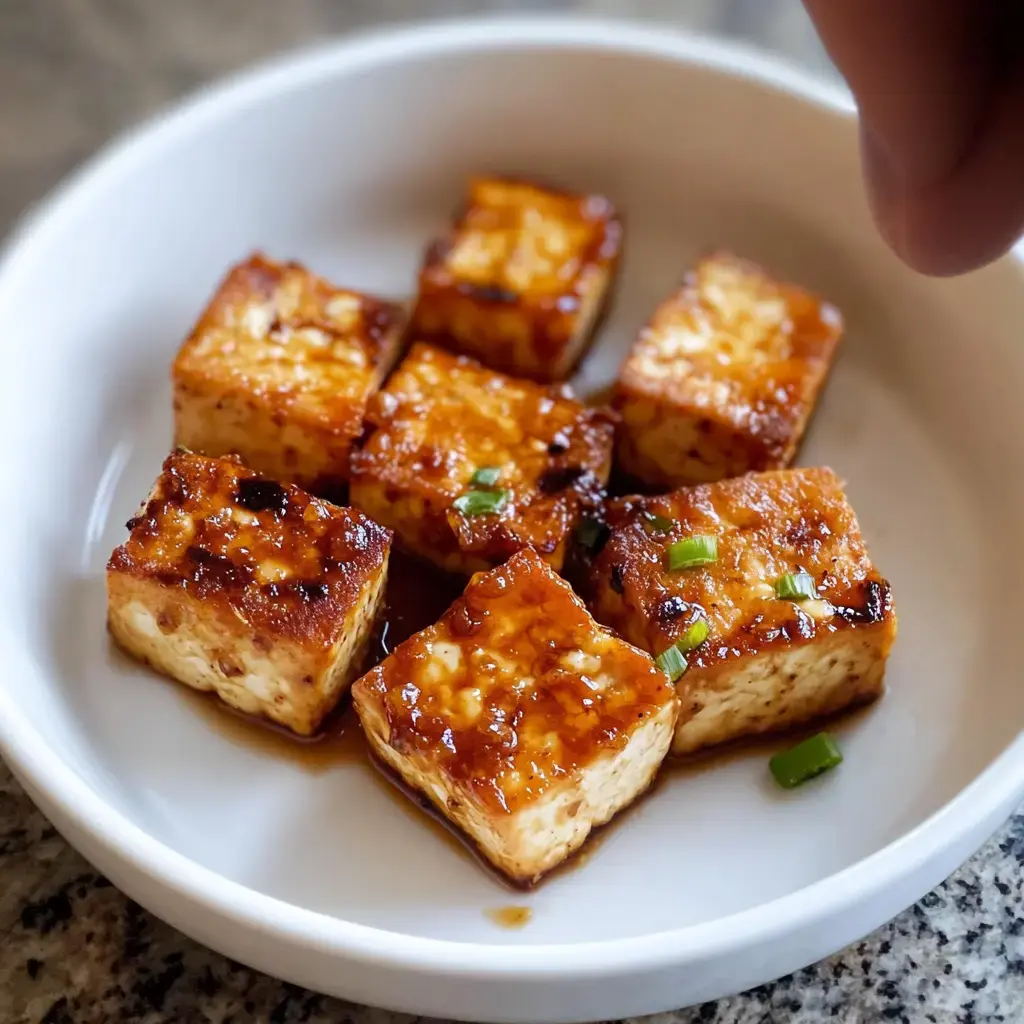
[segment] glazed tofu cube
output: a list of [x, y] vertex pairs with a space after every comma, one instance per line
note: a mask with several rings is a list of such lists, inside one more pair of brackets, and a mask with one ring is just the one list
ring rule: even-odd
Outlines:
[[525, 546], [535, 548], [556, 570], [561, 567], [572, 531], [587, 508], [598, 504], [610, 471], [614, 426], [610, 413], [587, 408], [569, 396], [568, 390], [505, 377], [472, 360], [417, 342], [370, 407], [367, 434], [352, 461], [351, 501], [370, 517], [392, 528], [403, 547], [449, 571], [468, 574], [494, 566]]
[[230, 271], [173, 363], [175, 444], [209, 455], [239, 454], [251, 469], [335, 498], [347, 479], [351, 444], [360, 434], [366, 405], [399, 355], [405, 316], [399, 307], [375, 298], [338, 288], [295, 263], [279, 264], [257, 254]]
[[543, 381], [563, 380], [581, 357], [599, 321], [617, 269], [622, 242], [622, 225], [608, 199], [595, 195], [573, 195], [518, 181], [479, 178], [471, 180], [468, 199], [449, 235], [431, 245], [421, 270], [414, 326], [418, 335], [472, 356], [494, 369]]
[[363, 667], [362, 660], [383, 595], [391, 534], [355, 510], [333, 506], [290, 485], [283, 486], [247, 470], [236, 457], [213, 459], [180, 451], [170, 456], [146, 503], [129, 523], [130, 537], [112, 553], [107, 569], [109, 631], [126, 652], [194, 689], [215, 693], [233, 708], [286, 727], [303, 736], [312, 735]]
[[827, 469], [792, 469], [685, 488], [662, 497], [617, 499], [608, 509], [611, 535], [593, 565], [590, 583], [591, 607], [596, 617], [631, 642], [657, 656], [677, 678], [682, 707], [673, 749], [680, 754], [762, 733], [775, 732], [872, 701], [882, 693], [885, 664], [898, 628], [890, 588], [871, 563], [855, 517], [833, 472]]
[[518, 883], [529, 884], [567, 858], [584, 843], [592, 829], [608, 821], [648, 787], [669, 748], [677, 714], [675, 691], [649, 657], [597, 625], [568, 585], [534, 552], [525, 550], [489, 573], [476, 575], [440, 621], [397, 647], [390, 657], [353, 685], [353, 700], [373, 753], [468, 835], [496, 868]]
[[623, 417], [617, 460], [628, 474], [654, 488], [671, 488], [690, 483], [711, 482], [748, 472], [784, 468], [793, 460], [833, 358], [844, 327], [837, 309], [797, 287], [774, 280], [765, 270], [725, 252], [700, 261], [678, 292], [661, 305], [635, 343], [619, 374], [613, 403]]

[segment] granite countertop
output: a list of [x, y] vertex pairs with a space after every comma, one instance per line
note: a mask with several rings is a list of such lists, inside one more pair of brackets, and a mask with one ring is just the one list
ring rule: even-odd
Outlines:
[[[797, 0], [289, 0], [22, 0], [0, 1], [0, 231], [113, 133], [202, 82], [274, 51], [372, 23], [486, 10], [585, 10], [680, 22], [771, 47], [825, 75], [833, 73]], [[102, 878], [60, 838], [0, 764], [0, 1020], [9, 1024], [107, 1024], [117, 1021], [186, 1024], [239, 1022], [396, 1024], [413, 1018], [346, 1004], [283, 984], [214, 954], [149, 915]], [[675, 1024], [726, 1024], [920, 1022], [1024, 1021], [1024, 916], [1021, 895], [1024, 866], [1024, 815], [1017, 815], [959, 872], [888, 926], [832, 959], [739, 997], [654, 1019]]]

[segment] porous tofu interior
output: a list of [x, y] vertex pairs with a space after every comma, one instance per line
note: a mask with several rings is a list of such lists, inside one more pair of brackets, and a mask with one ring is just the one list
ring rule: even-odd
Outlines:
[[[870, 561], [855, 517], [834, 474], [829, 469], [793, 469], [685, 488], [661, 497], [623, 499], [609, 504], [610, 538], [593, 565], [589, 586], [594, 616], [655, 656], [682, 639], [698, 618], [708, 623], [708, 639], [687, 654], [689, 668], [678, 684], [682, 700], [680, 734], [707, 736], [702, 742], [722, 742], [758, 731], [766, 731], [840, 709], [842, 703], [861, 703], [878, 692], [886, 658], [897, 628], [890, 589]], [[673, 571], [667, 567], [671, 544], [695, 536], [713, 536], [717, 542], [717, 560], [711, 565]], [[801, 571], [813, 576], [817, 598], [798, 602], [777, 598], [774, 585], [781, 576]], [[706, 707], [692, 728], [687, 720]], [[677, 749], [692, 742], [680, 738]]]
[[641, 331], [620, 373], [615, 402], [624, 416], [622, 457], [629, 471], [654, 484], [677, 485], [785, 466], [793, 458], [842, 334], [842, 320], [836, 308], [800, 288], [776, 280], [761, 268], [725, 252], [701, 260], [677, 293], [660, 305], [648, 326]]
[[231, 270], [180, 351], [174, 365], [177, 443], [209, 455], [240, 453], [252, 467], [287, 479], [310, 481], [327, 473], [346, 478], [349, 445], [360, 433], [367, 400], [374, 393], [399, 354], [405, 318], [402, 309], [388, 302], [335, 286], [295, 263], [280, 264], [257, 254]]
[[475, 179], [470, 184], [468, 199], [449, 237], [431, 246], [420, 275], [420, 292], [413, 323], [418, 333], [476, 357], [494, 368], [542, 380], [559, 380], [568, 374], [589, 341], [608, 294], [621, 249], [622, 227], [610, 203], [604, 197], [573, 195], [518, 181]]
[[184, 452], [171, 455], [147, 502], [129, 524], [130, 538], [114, 551], [108, 564], [108, 620], [112, 634], [128, 652], [197, 690], [214, 690], [225, 702], [242, 711], [265, 716], [306, 736], [313, 732], [358, 671], [383, 592], [391, 534], [355, 510], [338, 507], [251, 473], [235, 458], [213, 459]]
[[584, 842], [589, 832], [628, 804], [650, 783], [669, 747], [677, 710], [674, 690], [648, 657], [595, 624], [569, 586], [529, 549], [512, 557], [504, 566], [472, 578], [463, 595], [434, 626], [409, 639], [353, 687], [354, 702], [374, 752], [467, 833], [497, 868], [516, 881], [531, 882], [567, 857]]
[[887, 653], [894, 637], [895, 620], [823, 636], [807, 644], [769, 650], [698, 672], [680, 681], [681, 714], [673, 744], [674, 754], [685, 755], [743, 737], [777, 732], [868, 703], [882, 694]]
[[[417, 342], [372, 405], [368, 420], [374, 430], [353, 457], [351, 501], [373, 518], [394, 529], [405, 547], [451, 571], [468, 573], [498, 563], [528, 545], [560, 568], [568, 537], [585, 509], [598, 505], [610, 471], [614, 424], [607, 412], [586, 408], [562, 388], [550, 388], [498, 374], [469, 359]], [[454, 500], [471, 489], [474, 472], [487, 466], [501, 470], [493, 488], [506, 492], [507, 502], [496, 514], [467, 516], [453, 506]]]

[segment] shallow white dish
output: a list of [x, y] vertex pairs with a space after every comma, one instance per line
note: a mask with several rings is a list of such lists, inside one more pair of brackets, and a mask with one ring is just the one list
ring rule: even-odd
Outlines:
[[[848, 99], [745, 50], [658, 30], [566, 21], [518, 20], [442, 26], [369, 36], [288, 58], [211, 90], [113, 147], [56, 194], [17, 234], [0, 269], [0, 436], [6, 437], [0, 531], [8, 546], [0, 596], [0, 743], [10, 766], [61, 831], [128, 894], [188, 934], [244, 962], [315, 989], [397, 1009], [483, 1021], [571, 1021], [642, 1014], [735, 992], [819, 959], [882, 923], [943, 878], [993, 830], [1024, 792], [1024, 693], [1011, 640], [1018, 621], [1022, 493], [1024, 274], [1012, 260], [955, 283], [921, 280], [900, 267], [876, 239], [863, 202]], [[342, 284], [407, 295], [424, 241], [444, 222], [469, 170], [529, 174], [611, 194], [628, 213], [628, 265], [615, 311], [583, 373], [586, 387], [605, 383], [635, 330], [700, 249], [726, 244], [827, 295], [847, 313], [848, 341], [800, 461], [831, 464], [846, 479], [876, 561], [893, 584], [902, 623], [883, 703], [839, 729], [847, 763], [829, 777], [788, 795], [767, 784], [764, 751], [735, 756], [705, 770], [674, 774], [608, 834], [584, 863], [526, 896], [511, 895], [461, 851], [394, 800], [372, 770], [348, 762], [315, 772], [199, 712], [194, 700], [113, 652], [104, 633], [103, 564], [170, 444], [169, 359], [225, 266], [255, 247], [303, 261]], [[533, 921], [519, 931], [499, 930], [485, 912], [512, 902], [531, 906]]]

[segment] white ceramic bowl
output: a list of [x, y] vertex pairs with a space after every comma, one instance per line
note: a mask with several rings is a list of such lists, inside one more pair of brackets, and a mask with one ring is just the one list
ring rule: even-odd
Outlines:
[[[896, 264], [877, 239], [863, 203], [849, 100], [761, 57], [718, 43], [621, 25], [522, 20], [440, 26], [359, 38], [286, 59], [216, 87], [122, 141], [62, 188], [18, 233], [0, 270], [0, 436], [6, 437], [0, 532], [7, 540], [0, 612], [0, 739], [9, 764], [58, 829], [129, 895], [190, 935], [244, 962], [315, 989], [401, 1010], [487, 1021], [571, 1021], [646, 1013], [731, 993], [819, 959], [882, 923], [944, 877], [992, 831], [1022, 794], [1024, 693], [1012, 640], [1019, 625], [1022, 500], [1024, 278], [1013, 260], [951, 283], [920, 279]], [[845, 477], [877, 562], [893, 583], [902, 622], [883, 703], [840, 730], [847, 763], [814, 785], [783, 795], [767, 784], [764, 751], [738, 755], [705, 770], [677, 773], [608, 834], [583, 865], [518, 899], [390, 796], [384, 783], [358, 763], [317, 771], [218, 724], [184, 693], [115, 654], [104, 635], [103, 564], [170, 444], [169, 360], [223, 268], [255, 247], [302, 260], [344, 284], [405, 296], [425, 240], [444, 222], [468, 172], [490, 169], [539, 176], [611, 194], [628, 213], [628, 256], [620, 301], [583, 375], [588, 386], [605, 382], [636, 329], [701, 248], [726, 244], [831, 297], [848, 315], [848, 341], [801, 460], [832, 465]], [[486, 910], [526, 901], [534, 919], [518, 932], [496, 928]]]

